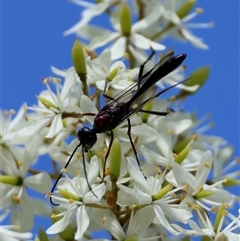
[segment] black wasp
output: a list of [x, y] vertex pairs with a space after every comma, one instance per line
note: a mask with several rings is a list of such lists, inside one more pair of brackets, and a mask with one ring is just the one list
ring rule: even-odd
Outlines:
[[[76, 147], [71, 155], [64, 168], [66, 169], [74, 154], [80, 146], [82, 146], [83, 166], [86, 179], [89, 188], [96, 197], [89, 184], [86, 171], [84, 153], [89, 151], [97, 141], [97, 134], [109, 132], [111, 133], [111, 138], [108, 150], [105, 157], [104, 170], [105, 170], [106, 161], [110, 152], [111, 147], [114, 138], [113, 131], [116, 127], [126, 120], [128, 123], [128, 131], [127, 133], [139, 166], [140, 166], [136, 151], [131, 136], [131, 128], [130, 117], [137, 112], [145, 112], [160, 115], [167, 115], [169, 112], [160, 112], [141, 110], [144, 106], [162, 94], [185, 81], [185, 80], [175, 84], [156, 93], [156, 88], [153, 88], [154, 84], [180, 66], [187, 56], [186, 54], [181, 54], [174, 56], [174, 52], [171, 52], [162, 59], [151, 69], [147, 73], [143, 75], [144, 65], [152, 58], [155, 53], [153, 49], [151, 54], [147, 59], [140, 67], [138, 81], [132, 84], [128, 89], [123, 91], [114, 98], [108, 97], [111, 101], [106, 105], [96, 114], [92, 128], [84, 127], [79, 130], [77, 136], [80, 142]], [[61, 172], [51, 191], [52, 194], [58, 182], [62, 176]], [[124, 101], [125, 97], [131, 94], [129, 101]], [[53, 205], [58, 205], [53, 202], [50, 195], [50, 200]]]

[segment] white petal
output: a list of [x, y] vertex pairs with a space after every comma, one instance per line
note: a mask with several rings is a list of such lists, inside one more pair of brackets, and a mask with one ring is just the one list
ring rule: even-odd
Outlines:
[[187, 184], [190, 186], [187, 188], [193, 188], [194, 182], [195, 184], [195, 179], [193, 175], [182, 168], [179, 164], [175, 163], [173, 163], [173, 170], [174, 176], [179, 186], [183, 186]]
[[121, 205], [122, 206], [129, 206], [133, 204], [137, 204], [139, 203], [140, 205], [137, 194], [134, 191], [133, 193], [133, 189], [130, 188], [123, 185], [120, 185], [119, 183], [118, 188], [119, 188], [118, 197], [117, 203]]
[[[81, 109], [83, 113], [88, 113], [97, 114], [98, 112], [98, 111], [93, 102], [85, 95], [83, 95], [82, 97], [81, 95], [80, 106], [81, 104]], [[91, 123], [93, 123], [93, 118], [94, 120], [95, 116], [86, 116], [88, 115], [85, 116], [87, 120]]]
[[95, 194], [97, 196], [93, 196], [95, 195], [90, 191], [85, 195], [83, 199], [84, 203], [98, 203], [101, 199], [105, 193], [106, 191], [106, 187], [104, 183], [102, 183], [96, 187], [95, 186], [92, 190]]
[[24, 106], [26, 106], [25, 102], [20, 108], [16, 115], [14, 117], [9, 124], [9, 131], [13, 131], [17, 126], [21, 120], [22, 120], [25, 113]]
[[82, 27], [86, 25], [92, 18], [102, 13], [106, 10], [109, 5], [110, 4], [103, 3], [104, 2], [94, 5], [94, 7], [87, 9], [83, 10], [82, 13], [82, 17], [80, 21], [72, 27], [64, 32], [64, 35], [68, 35], [73, 33], [77, 31]]
[[171, 220], [184, 222], [189, 220], [193, 215], [188, 211], [183, 209], [170, 207], [169, 206], [168, 204], [163, 203], [163, 200], [153, 202], [156, 204], [159, 204], [165, 215], [171, 219]]
[[118, 240], [124, 240], [126, 237], [124, 232], [115, 215], [109, 210], [104, 210], [96, 209], [94, 216], [95, 220], [99, 226], [107, 230]]
[[48, 200], [44, 201], [41, 199], [35, 198], [31, 198], [31, 202], [34, 208], [35, 213], [39, 215], [44, 216], [49, 218], [51, 216], [52, 212], [52, 206], [50, 206], [50, 202]]
[[76, 213], [78, 207], [76, 205], [68, 210], [67, 211], [62, 219], [61, 219], [48, 228], [46, 231], [47, 234], [56, 234], [64, 230], [72, 221], [73, 220]]
[[135, 33], [133, 35], [132, 33], [131, 39], [130, 39], [132, 43], [132, 44], [141, 49], [148, 50], [146, 49], [150, 49], [151, 45], [150, 46], [151, 40], [147, 38], [142, 35]]
[[152, 24], [158, 20], [161, 16], [164, 10], [163, 6], [158, 8], [155, 8], [145, 17], [139, 21], [133, 24], [132, 28], [132, 32], [140, 32], [146, 29], [147, 28], [151, 27]]
[[[202, 156], [198, 167], [195, 176], [196, 183], [195, 184], [195, 189], [197, 189], [205, 184], [206, 181], [208, 177], [211, 170], [211, 168], [213, 160], [212, 154], [210, 150], [207, 150]], [[206, 166], [207, 162], [209, 164]]]
[[148, 205], [150, 206], [148, 206], [137, 211], [133, 217], [133, 218], [131, 217], [128, 229], [128, 236], [138, 236], [145, 231], [155, 218], [155, 214], [152, 206]]
[[110, 48], [112, 52], [112, 60], [115, 60], [120, 58], [123, 57], [126, 50], [126, 43], [127, 39], [125, 37], [121, 37], [119, 38], [115, 41], [115, 42]]
[[133, 158], [129, 157], [128, 158], [128, 170], [131, 176], [135, 182], [136, 185], [143, 191], [147, 193], [149, 193], [150, 189], [147, 181], [144, 177], [144, 176], [139, 167], [137, 163]]
[[62, 70], [59, 69], [53, 66], [51, 66], [51, 70], [53, 73], [62, 77], [65, 77], [67, 73], [66, 71]]
[[108, 32], [110, 33], [106, 33], [100, 36], [93, 38], [92, 42], [89, 44], [89, 48], [94, 50], [95, 49], [103, 46], [110, 42], [111, 42], [116, 39], [119, 38], [120, 34], [118, 32], [114, 33]]
[[156, 51], [161, 51], [166, 49], [165, 45], [163, 45], [154, 41], [150, 41], [150, 46]]
[[99, 161], [96, 155], [92, 157], [90, 163], [89, 167], [88, 168], [88, 176], [89, 184], [92, 185], [96, 180], [99, 172], [100, 164], [99, 166]]
[[85, 206], [80, 206], [77, 210], [76, 215], [77, 231], [75, 234], [74, 238], [77, 240], [78, 240], [83, 237], [84, 233], [87, 229], [89, 225], [89, 218], [87, 213], [86, 210]]
[[[131, 129], [131, 136], [132, 140], [138, 138], [138, 144], [143, 144], [150, 143], [156, 140], [158, 133], [157, 131], [148, 125], [146, 124], [142, 124], [140, 125], [132, 126]], [[123, 127], [125, 128], [120, 128], [117, 133], [118, 136], [122, 141], [129, 142], [129, 138], [127, 134], [128, 127]]]
[[161, 225], [163, 225], [171, 234], [175, 235], [180, 234], [177, 231], [172, 228], [169, 222], [166, 218], [160, 206], [156, 205], [152, 206], [154, 207], [154, 210], [157, 218]]
[[41, 120], [36, 123], [36, 124], [29, 126], [23, 128], [18, 131], [17, 132], [18, 135], [26, 136], [26, 135], [28, 136], [33, 135], [40, 132], [43, 129], [50, 123], [53, 118], [53, 116], [48, 116], [50, 117]]
[[[21, 230], [28, 231], [26, 230], [31, 230], [34, 224], [33, 219], [34, 221], [34, 211], [33, 206], [29, 197], [27, 193], [26, 192], [25, 188], [23, 188], [22, 197], [21, 195], [20, 201], [20, 205], [22, 213], [22, 216], [20, 213], [20, 211], [17, 212], [20, 214], [18, 217], [20, 217], [21, 216], [20, 223]], [[21, 221], [24, 220], [24, 222]]]
[[33, 234], [29, 232], [22, 233], [6, 229], [3, 225], [3, 227], [1, 227], [0, 238], [1, 238], [0, 240], [3, 241], [15, 241], [24, 240], [28, 240], [32, 238]]
[[61, 131], [63, 127], [62, 118], [61, 114], [58, 114], [54, 117], [49, 130], [47, 135], [44, 137], [48, 138], [52, 138]]
[[189, 119], [183, 119], [185, 120], [175, 121], [167, 122], [166, 125], [168, 129], [168, 130], [172, 130], [174, 135], [178, 135], [187, 129], [192, 125], [192, 121]]
[[46, 193], [51, 188], [52, 184], [51, 178], [50, 178], [49, 174], [45, 173], [41, 173], [31, 176], [25, 178], [24, 183], [25, 185], [34, 189], [42, 193]]
[[204, 49], [208, 49], [209, 47], [201, 41], [203, 40], [195, 36], [189, 31], [187, 29], [181, 28], [180, 30], [182, 34], [185, 38], [186, 39], [191, 42], [191, 43], [197, 47]]

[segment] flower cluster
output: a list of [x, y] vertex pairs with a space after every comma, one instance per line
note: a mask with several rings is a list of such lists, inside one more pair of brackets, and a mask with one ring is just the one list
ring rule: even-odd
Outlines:
[[[140, 0], [129, 1], [123, 0], [102, 0], [95, 4], [79, 0], [71, 0], [84, 8], [81, 20], [64, 34], [76, 33], [79, 38], [85, 38], [86, 48], [76, 39], [72, 51], [73, 67], [63, 71], [52, 66], [53, 77], [42, 78], [46, 88], [37, 95], [38, 104], [31, 106], [24, 104], [14, 117], [15, 111], [0, 111], [1, 129], [0, 137], [1, 159], [1, 210], [11, 210], [11, 225], [2, 225], [0, 231], [1, 240], [26, 240], [32, 237], [30, 231], [33, 227], [35, 214], [51, 218], [53, 223], [46, 231], [40, 230], [35, 240], [108, 240], [130, 241], [141, 240], [186, 240], [191, 237], [200, 236], [209, 240], [239, 240], [240, 219], [237, 213], [231, 213], [229, 209], [235, 205], [237, 197], [225, 187], [239, 185], [237, 161], [232, 158], [232, 149], [223, 138], [204, 134], [209, 125], [202, 126], [202, 120], [198, 120], [194, 114], [182, 110], [178, 105], [182, 101], [198, 91], [207, 79], [209, 68], [199, 68], [185, 81], [183, 66], [176, 66], [163, 77], [153, 81], [156, 71], [174, 58], [171, 52], [166, 53], [156, 64], [151, 57], [155, 51], [162, 51], [168, 49], [159, 42], [170, 35], [176, 39], [186, 41], [199, 48], [208, 49], [207, 45], [190, 31], [191, 27], [211, 27], [212, 24], [193, 24], [188, 22], [201, 13], [201, 9], [194, 9], [195, 1], [189, 0]], [[146, 82], [152, 82], [131, 105], [110, 118], [103, 115], [96, 122], [96, 114], [102, 110], [103, 97], [107, 100], [104, 107], [107, 113], [111, 113], [120, 105], [126, 105]], [[54, 173], [46, 173], [33, 168], [43, 154], [53, 161]], [[88, 24], [93, 18], [106, 13], [109, 17], [113, 31]], [[174, 87], [178, 88], [178, 93], [167, 99], [162, 99], [161, 94]], [[28, 188], [44, 194], [49, 199], [37, 198], [28, 192]], [[108, 46], [99, 55], [94, 51], [102, 46]], [[106, 230], [103, 236], [93, 234], [100, 230]], [[111, 128], [111, 122], [118, 122], [115, 128]], [[56, 190], [52, 189], [52, 179], [56, 184]], [[148, 57], [146, 50], [150, 50], [152, 54]], [[137, 19], [134, 24], [131, 19]], [[3, 214], [1, 220], [7, 216]]]

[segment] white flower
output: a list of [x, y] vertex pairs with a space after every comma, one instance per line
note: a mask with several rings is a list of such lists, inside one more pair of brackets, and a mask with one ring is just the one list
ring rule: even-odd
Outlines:
[[[73, 198], [67, 199], [68, 198], [52, 195], [52, 199], [57, 202], [61, 203], [61, 208], [65, 208], [67, 210], [56, 215], [56, 217], [64, 217], [58, 221], [46, 230], [47, 234], [55, 234], [60, 232], [64, 230], [74, 219], [76, 216], [77, 229], [74, 238], [77, 240], [81, 239], [86, 231], [89, 225], [90, 221], [89, 213], [91, 209], [87, 204], [95, 204], [100, 202], [106, 190], [104, 183], [93, 187], [91, 192], [86, 182], [86, 178], [79, 175], [71, 180], [68, 176], [67, 176], [59, 181], [58, 186], [59, 192], [64, 195], [65, 191]], [[99, 171], [99, 162], [95, 155], [91, 160], [89, 167], [87, 164], [87, 172], [88, 180], [91, 187], [94, 184], [97, 178]]]
[[[152, 37], [154, 39], [161, 39], [169, 35], [169, 34], [178, 40], [188, 41], [198, 48], [208, 49], [208, 46], [204, 43], [202, 39], [194, 35], [190, 30], [190, 28], [209, 28], [214, 25], [211, 23], [189, 23], [191, 20], [203, 12], [203, 10], [198, 8], [193, 12], [182, 18], [177, 15], [177, 11], [183, 4], [184, 6], [184, 1], [168, 0], [163, 3], [159, 1], [153, 1], [146, 4], [147, 8], [147, 12], [151, 12], [154, 8], [155, 11], [158, 10], [159, 14], [159, 22], [157, 22], [154, 24], [155, 30], [152, 34], [149, 30], [145, 34]], [[157, 23], [162, 27], [157, 30]], [[169, 28], [169, 30], [165, 32], [165, 29]]]
[[[2, 189], [1, 200], [2, 208], [12, 207], [12, 222], [17, 225], [23, 230], [27, 230], [31, 229], [33, 224], [34, 212], [44, 215], [49, 215], [49, 211], [50, 207], [45, 203], [34, 198], [29, 197], [27, 192], [27, 188], [31, 188], [41, 193], [46, 193], [52, 185], [50, 177], [47, 173], [41, 173], [31, 176], [27, 175], [31, 165], [35, 160], [37, 156], [38, 144], [33, 138], [30, 143], [27, 143], [25, 148], [22, 154], [14, 155], [14, 152], [12, 156], [8, 155], [7, 158], [4, 156], [2, 156], [2, 170], [4, 171], [4, 175], [2, 177], [3, 180], [1, 184]], [[26, 221], [22, 222], [23, 218]]]
[[79, 36], [83, 36], [86, 31], [88, 34], [88, 38], [93, 39], [89, 46], [89, 48], [94, 50], [107, 44], [111, 42], [115, 42], [109, 47], [112, 52], [112, 61], [123, 57], [127, 49], [128, 45], [136, 47], [137, 51], [139, 49], [149, 50], [148, 49], [152, 48], [156, 50], [164, 50], [165, 46], [156, 42], [152, 41], [148, 38], [144, 37], [141, 33], [144, 29], [149, 28], [153, 22], [155, 22], [158, 17], [156, 12], [154, 11], [147, 16], [139, 21], [135, 23], [131, 26], [131, 32], [129, 36], [124, 36], [121, 30], [118, 13], [111, 16], [111, 21], [113, 28], [117, 31], [112, 33], [110, 31], [90, 26], [85, 26], [84, 29], [80, 29], [77, 33]]
[[121, 61], [116, 61], [112, 64], [112, 54], [110, 49], [106, 49], [98, 56], [100, 57], [90, 60], [89, 57], [87, 61], [88, 71], [88, 82], [92, 84], [96, 84], [97, 88], [103, 91], [105, 88], [107, 82], [107, 88], [111, 90], [113, 89], [117, 89], [118, 91], [117, 93], [113, 92], [113, 96], [114, 96], [120, 91], [118, 90], [123, 90], [127, 88], [132, 82], [132, 78], [136, 76], [138, 72], [138, 68], [136, 68], [132, 70], [126, 71], [126, 67], [124, 63]]
[[[36, 122], [35, 124], [26, 127], [18, 131], [19, 136], [31, 135], [35, 134], [39, 132], [44, 128], [50, 125], [46, 138], [52, 138], [57, 134], [64, 128], [62, 115], [65, 111], [70, 112], [73, 108], [75, 101], [72, 101], [73, 94], [71, 93], [71, 89], [76, 83], [77, 78], [74, 68], [70, 68], [67, 72], [65, 83], [63, 87], [58, 83], [54, 82], [56, 86], [56, 94], [52, 91], [47, 83], [48, 79], [46, 79], [46, 83], [47, 90], [41, 92], [38, 98], [39, 100], [39, 107], [28, 107], [29, 110], [35, 111], [39, 115], [32, 117]], [[77, 109], [76, 105], [74, 109]]]
[[[0, 240], [3, 241], [26, 241], [32, 238], [32, 233], [28, 232], [23, 233], [19, 232], [17, 232], [18, 228], [18, 226], [14, 225], [0, 225]], [[2, 222], [6, 217], [10, 210], [5, 210], [5, 214], [4, 212], [0, 217], [0, 221]]]
[[154, 213], [151, 207], [147, 206], [135, 212], [133, 209], [131, 212], [130, 219], [126, 233], [116, 217], [111, 211], [98, 209], [95, 214], [94, 216], [96, 221], [99, 226], [109, 231], [116, 239], [110, 239], [112, 240], [123, 241], [128, 238], [131, 240], [132, 237], [134, 241], [135, 240], [142, 240], [140, 241], [149, 240], [156, 240], [162, 236], [154, 237], [148, 237], [144, 238], [143, 234], [152, 222], [154, 218]]
[[13, 110], [7, 111], [0, 110], [0, 127], [1, 125], [0, 134], [0, 145], [6, 145], [11, 149], [12, 144], [21, 144], [25, 143], [26, 139], [27, 138], [19, 138], [17, 135], [17, 131], [23, 127], [24, 125], [25, 104], [23, 104], [20, 108], [16, 115], [14, 114], [17, 113]]
[[[240, 237], [240, 233], [237, 233], [240, 227], [240, 218], [239, 214], [237, 217], [231, 217], [234, 216], [226, 212], [226, 210], [223, 210], [224, 215], [221, 215], [220, 221], [219, 222], [215, 221], [217, 225], [217, 227], [213, 226], [210, 219], [208, 215], [204, 212], [199, 212], [197, 209], [198, 217], [201, 221], [200, 224], [201, 224], [199, 228], [199, 226], [195, 221], [191, 220], [189, 220], [189, 225], [192, 229], [185, 229], [179, 226], [180, 225], [173, 224], [174, 228], [180, 232], [187, 235], [196, 236], [207, 236], [212, 238], [212, 240], [219, 241], [225, 240], [234, 241], [239, 241]], [[223, 229], [223, 224], [224, 218], [227, 216], [231, 218], [231, 222], [224, 228]], [[240, 209], [238, 211], [240, 214]]]
[[132, 204], [143, 205], [150, 204], [153, 209], [156, 216], [154, 223], [160, 224], [164, 226], [171, 234], [177, 235], [178, 233], [171, 226], [171, 222], [179, 221], [184, 222], [188, 220], [192, 217], [192, 214], [188, 211], [174, 205], [170, 203], [172, 203], [178, 199], [172, 199], [172, 193], [178, 190], [172, 190], [165, 194], [164, 197], [158, 198], [155, 196], [162, 188], [162, 183], [164, 179], [165, 174], [163, 173], [159, 178], [150, 176], [145, 179], [136, 162], [133, 158], [128, 158], [128, 170], [134, 182], [134, 188], [129, 188], [122, 185], [118, 185], [120, 189], [118, 202], [121, 206], [132, 205]]
[[82, 11], [82, 16], [81, 20], [72, 27], [64, 32], [64, 35], [68, 35], [78, 31], [80, 29], [88, 24], [88, 23], [92, 18], [101, 14], [105, 11], [106, 11], [108, 7], [115, 3], [115, 0], [105, 0], [100, 2], [96, 4], [93, 4], [86, 1], [78, 0], [72, 0], [70, 1], [82, 7], [86, 7], [86, 9]]
[[[190, 205], [195, 203], [206, 210], [210, 211], [212, 210], [203, 203], [210, 205], [218, 206], [222, 203], [226, 203], [231, 204], [233, 201], [233, 196], [228, 192], [224, 190], [218, 189], [217, 187], [220, 183], [216, 183], [212, 185], [207, 185], [206, 182], [208, 177], [211, 170], [212, 162], [213, 162], [212, 153], [208, 150], [202, 155], [198, 166], [196, 170], [196, 174], [193, 175], [189, 172], [185, 170], [179, 165], [177, 163], [173, 163], [173, 172], [168, 173], [166, 177], [167, 180], [172, 183], [177, 187], [185, 187], [184, 189], [186, 193], [184, 198], [181, 204], [186, 204]], [[196, 196], [202, 192], [203, 196]], [[205, 190], [206, 195], [203, 194]]]

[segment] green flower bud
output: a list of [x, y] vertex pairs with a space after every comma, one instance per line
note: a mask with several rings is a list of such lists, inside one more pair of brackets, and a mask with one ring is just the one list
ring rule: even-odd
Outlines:
[[49, 241], [49, 240], [47, 236], [47, 235], [42, 227], [40, 227], [38, 231], [39, 240], [44, 241]]
[[[146, 106], [144, 106], [143, 110], [149, 110], [147, 111], [152, 110], [153, 102], [154, 101], [150, 101]], [[143, 111], [142, 115], [142, 119], [143, 123], [147, 123], [149, 115], [149, 113], [144, 113]]]
[[58, 106], [57, 106], [53, 103], [47, 99], [43, 97], [39, 96], [37, 96], [38, 100], [48, 109], [53, 108], [57, 110], [60, 110]]
[[191, 241], [189, 236], [185, 236], [182, 240], [183, 241]]
[[214, 231], [217, 232], [220, 221], [223, 215], [226, 213], [225, 206], [224, 204], [221, 204], [218, 209], [217, 215], [215, 221], [214, 227]]
[[82, 46], [79, 40], [76, 40], [74, 43], [72, 50], [72, 59], [74, 67], [76, 71], [79, 76], [84, 75], [88, 74], [87, 73], [86, 67], [85, 58]]
[[16, 185], [21, 186], [23, 182], [23, 179], [21, 177], [13, 176], [3, 175], [1, 176], [0, 177], [0, 182], [6, 184], [12, 185]]
[[[201, 241], [212, 241], [212, 238], [208, 236], [203, 236], [201, 239]], [[190, 239], [188, 240], [190, 241]], [[189, 236], [188, 235], [188, 237], [189, 237]]]
[[70, 192], [65, 189], [61, 189], [59, 188], [58, 190], [61, 195], [67, 199], [71, 199], [69, 200], [73, 199], [71, 200], [81, 201], [81, 198], [78, 196]]
[[153, 202], [154, 200], [158, 200], [165, 196], [168, 192], [172, 190], [173, 186], [172, 184], [169, 184], [164, 187], [158, 192], [154, 195], [152, 197]]
[[179, 98], [183, 98], [187, 96], [187, 95], [191, 95], [196, 93], [205, 83], [209, 76], [210, 72], [210, 68], [207, 66], [203, 67], [201, 67], [195, 71], [189, 76], [187, 81], [183, 84], [186, 86], [190, 86], [189, 87], [197, 85], [199, 85], [199, 86], [196, 91], [192, 92], [185, 90], [181, 90], [179, 94], [175, 97]]
[[192, 9], [196, 2], [196, 0], [189, 0], [185, 2], [178, 10], [176, 14], [177, 14], [180, 19], [184, 18]]
[[83, 90], [84, 94], [88, 96], [87, 76], [87, 70], [86, 65], [85, 58], [82, 46], [80, 42], [81, 41], [76, 40], [74, 43], [72, 50], [72, 59], [74, 67], [83, 85]]
[[117, 180], [120, 174], [121, 160], [121, 147], [119, 142], [115, 137], [111, 147], [110, 154], [110, 163], [109, 167], [110, 175], [111, 179], [116, 180]]
[[110, 82], [115, 78], [118, 72], [119, 67], [118, 66], [112, 70], [107, 78], [107, 81]]
[[194, 198], [199, 199], [200, 198], [204, 198], [212, 195], [213, 193], [214, 195], [214, 192], [210, 190], [201, 190], [203, 191], [199, 191], [195, 196], [194, 194]]
[[130, 237], [128, 237], [125, 239], [123, 240], [126, 241], [138, 241], [138, 237], [134, 236]]
[[192, 137], [188, 137], [186, 138], [185, 138], [181, 140], [177, 141], [176, 145], [174, 147], [174, 152], [178, 154], [187, 146], [192, 139]]
[[175, 158], [175, 162], [179, 164], [179, 165], [184, 161], [188, 154], [190, 150], [190, 147], [188, 146], [186, 146], [178, 155], [176, 159]]
[[123, 5], [120, 12], [120, 20], [121, 30], [123, 35], [128, 36], [131, 34], [131, 24], [132, 26], [131, 14], [130, 10], [127, 4], [123, 4]]
[[228, 179], [227, 181], [222, 183], [224, 187], [233, 186], [238, 186], [240, 183], [240, 181], [237, 179]]

